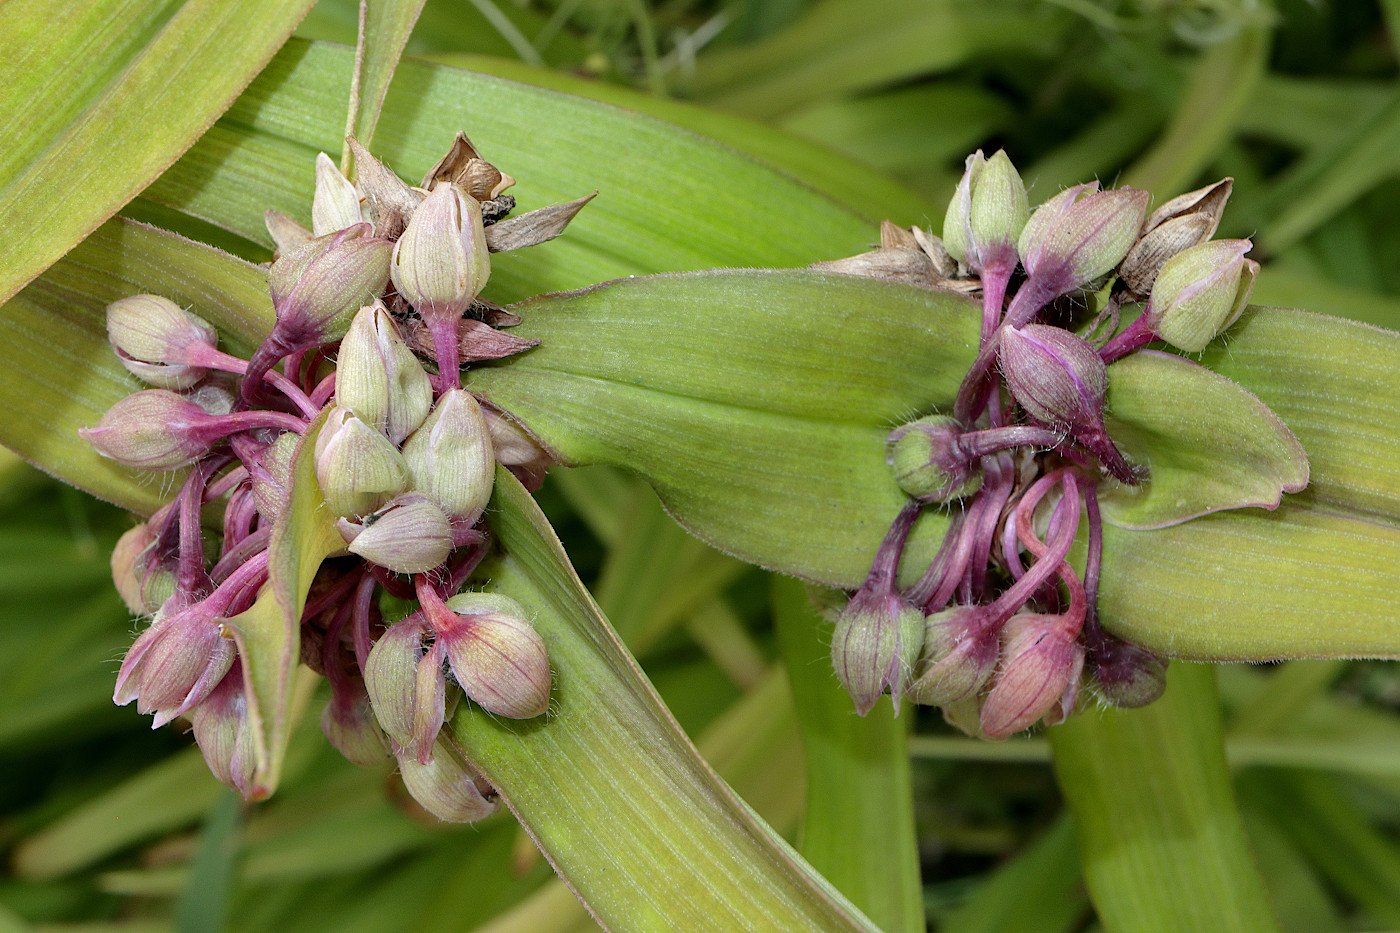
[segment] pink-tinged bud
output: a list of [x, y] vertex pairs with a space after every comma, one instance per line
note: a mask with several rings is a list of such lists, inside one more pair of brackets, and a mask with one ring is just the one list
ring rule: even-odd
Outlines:
[[383, 304], [377, 301], [358, 312], [342, 341], [337, 361], [336, 400], [339, 405], [351, 410], [366, 423], [381, 429], [393, 443], [399, 444], [423, 423], [432, 407], [433, 393], [429, 376], [402, 338]]
[[547, 712], [551, 683], [551, 674], [545, 642], [525, 618], [525, 610], [509, 598], [493, 594], [468, 593], [453, 597], [445, 603], [456, 616], [456, 623], [449, 628], [437, 628], [437, 637], [444, 645], [455, 678], [469, 697], [488, 711], [511, 718], [526, 720]]
[[355, 517], [367, 515], [388, 499], [404, 491], [407, 486], [409, 475], [402, 454], [380, 431], [364, 423], [347, 408], [338, 407], [333, 409], [318, 436], [315, 448], [315, 470], [322, 493], [332, 514], [339, 517]]
[[403, 445], [403, 456], [410, 474], [413, 488], [433, 498], [450, 517], [468, 526], [475, 524], [489, 501], [494, 482], [495, 458], [490, 431], [480, 405], [467, 390], [451, 389], [444, 393], [425, 422]]
[[832, 643], [832, 661], [838, 678], [852, 699], [859, 715], [866, 715], [887, 689], [897, 710], [912, 674], [923, 645], [925, 622], [924, 612], [894, 593], [883, 594], [863, 587], [852, 599], [837, 621]]
[[366, 516], [362, 524], [354, 524], [342, 518], [336, 525], [348, 544], [348, 550], [375, 564], [399, 573], [425, 573], [443, 564], [452, 550], [452, 530], [445, 512], [431, 499], [421, 494], [411, 493], [396, 498], [382, 508]]
[[916, 671], [918, 677], [909, 685], [908, 696], [917, 703], [945, 707], [974, 696], [983, 688], [995, 670], [999, 655], [998, 636], [993, 628], [977, 624], [981, 617], [981, 610], [972, 606], [955, 606], [927, 617], [924, 646]]
[[208, 767], [217, 779], [238, 791], [246, 798], [261, 796], [254, 782], [256, 763], [256, 742], [253, 729], [248, 717], [248, 707], [241, 662], [236, 662], [206, 699], [191, 710], [189, 716], [195, 738]]
[[490, 267], [480, 203], [454, 184], [438, 186], [419, 204], [393, 249], [391, 273], [395, 289], [431, 323], [433, 318], [446, 318], [454, 322], [468, 309], [489, 278]]
[[154, 714], [153, 729], [185, 713], [205, 699], [230, 669], [237, 654], [233, 640], [225, 636], [221, 621], [211, 618], [206, 610], [198, 604], [158, 619], [133, 643], [121, 665], [116, 682], [113, 700], [118, 705], [125, 705], [136, 699], [139, 713]]
[[372, 767], [381, 763], [390, 752], [389, 743], [373, 712], [369, 698], [362, 688], [358, 694], [334, 695], [325, 708], [321, 720], [322, 729], [329, 742], [350, 762], [362, 767]]
[[1154, 284], [1145, 314], [1153, 331], [1165, 341], [1187, 352], [1200, 352], [1238, 317], [1246, 306], [1259, 266], [1243, 256], [1253, 246], [1249, 240], [1221, 240], [1203, 243], [1181, 252], [1165, 263]]
[[982, 485], [983, 475], [957, 445], [957, 439], [964, 432], [961, 426], [953, 417], [929, 416], [896, 428], [888, 437], [886, 449], [886, 462], [892, 467], [896, 481], [906, 494], [921, 501], [940, 502], [961, 498], [976, 492]]
[[945, 217], [943, 243], [948, 253], [976, 273], [988, 268], [1014, 269], [1017, 261], [1016, 242], [1030, 215], [1024, 183], [1004, 150], [999, 150], [988, 160], [980, 150], [968, 158], [965, 171]]
[[1057, 431], [1070, 435], [1098, 458], [1105, 469], [1121, 482], [1135, 485], [1141, 481], [1140, 471], [1126, 460], [1108, 435], [1102, 418], [1107, 382], [1106, 367], [1098, 352], [1083, 339], [1063, 329], [1046, 325], [1029, 324], [1019, 329], [1005, 328], [1001, 331], [1000, 360], [1007, 385], [1016, 401], [1031, 418]]
[[144, 381], [160, 388], [177, 390], [189, 388], [208, 373], [207, 367], [196, 362], [200, 350], [207, 352], [217, 345], [217, 333], [213, 327], [163, 297], [152, 295], [136, 295], [111, 303], [107, 309], [107, 330], [109, 339], [124, 367]]
[[414, 615], [393, 625], [376, 641], [367, 658], [364, 670], [365, 685], [376, 718], [386, 734], [410, 757], [424, 763], [432, 753], [433, 746], [446, 716], [446, 683], [442, 668], [443, 652], [437, 641], [428, 649], [423, 643], [431, 630], [419, 615]]
[[202, 456], [228, 432], [218, 429], [218, 419], [206, 413], [198, 404], [167, 390], [151, 389], [132, 394], [115, 404], [92, 429], [79, 429], [79, 434], [96, 448], [98, 453], [131, 467], [155, 471], [172, 470], [190, 463]]
[[269, 285], [278, 322], [269, 340], [282, 354], [336, 340], [344, 334], [355, 312], [377, 299], [385, 289], [389, 279], [389, 264], [393, 246], [388, 240], [370, 236], [370, 225], [364, 222], [324, 236], [289, 252], [275, 261], [269, 271]]
[[316, 160], [316, 183], [312, 209], [313, 236], [318, 237], [333, 233], [365, 221], [361, 208], [360, 197], [355, 188], [325, 153], [318, 153]]
[[1053, 428], [1068, 431], [1080, 426], [1101, 423], [1107, 383], [1106, 367], [1094, 348], [1081, 338], [1066, 330], [1052, 326], [1031, 324], [1019, 329], [1008, 328], [1001, 333], [1000, 360], [1007, 383], [1018, 404], [1034, 419]]
[[1004, 738], [1029, 727], [1064, 701], [1068, 691], [1077, 690], [1078, 678], [1083, 662], [1083, 652], [1077, 640], [1077, 632], [1071, 630], [1059, 616], [1024, 612], [1011, 617], [1002, 632], [1002, 668], [996, 677], [982, 707], [980, 728], [991, 738]]
[[1094, 676], [1100, 687], [1104, 699], [1114, 706], [1129, 708], [1145, 706], [1159, 698], [1165, 690], [1167, 661], [1135, 645], [1112, 638], [1106, 638], [1094, 650], [1091, 656]]
[[146, 522], [132, 528], [122, 535], [113, 549], [110, 565], [115, 586], [131, 613], [135, 615], [147, 615], [153, 613], [161, 604], [149, 605], [146, 595], [146, 583], [148, 575], [147, 556], [155, 543], [155, 537]]
[[1148, 192], [1127, 188], [1098, 191], [1096, 182], [1070, 188], [1041, 205], [1030, 217], [1021, 233], [1018, 244], [1021, 261], [1047, 301], [1091, 282], [1115, 268], [1135, 243], [1144, 220], [1149, 199]]
[[289, 500], [292, 475], [292, 459], [300, 436], [285, 432], [263, 451], [256, 466], [249, 471], [255, 506], [264, 520], [270, 523], [278, 520]]
[[444, 822], [461, 823], [474, 822], [494, 813], [498, 807], [482, 793], [482, 786], [490, 787], [467, 764], [456, 750], [443, 739], [439, 739], [425, 764], [415, 756], [402, 753], [396, 755], [404, 784], [410, 795], [429, 812]]

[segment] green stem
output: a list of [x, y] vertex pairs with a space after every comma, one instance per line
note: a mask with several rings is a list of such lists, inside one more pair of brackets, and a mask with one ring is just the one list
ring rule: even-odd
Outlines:
[[1226, 765], [1214, 673], [1210, 667], [1177, 662], [1170, 667], [1167, 692], [1161, 700], [1143, 709], [1091, 711], [1049, 731], [1058, 781], [1075, 815], [1086, 882], [1105, 929], [1111, 933], [1166, 933], [1204, 930], [1275, 933], [1281, 930], [1249, 848]]
[[802, 854], [888, 933], [918, 933], [925, 929], [917, 843], [914, 825], [907, 740], [912, 714], [897, 720], [892, 706], [880, 703], [866, 717], [855, 716], [850, 699], [831, 671], [829, 625], [815, 609], [803, 584], [788, 577], [773, 577], [772, 590], [780, 649], [787, 667], [808, 763], [808, 804], [800, 838]]

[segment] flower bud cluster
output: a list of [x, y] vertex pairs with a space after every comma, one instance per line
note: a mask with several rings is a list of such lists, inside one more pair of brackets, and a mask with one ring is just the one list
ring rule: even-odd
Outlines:
[[[1068, 188], [1029, 211], [1025, 186], [1004, 151], [987, 158], [980, 150], [969, 157], [946, 214], [941, 239], [919, 229], [883, 225], [879, 250], [818, 266], [826, 270], [881, 277], [981, 297], [983, 314], [979, 351], [950, 412], [926, 415], [899, 426], [888, 437], [885, 453], [895, 481], [908, 500], [874, 559], [870, 576], [835, 623], [832, 654], [836, 673], [863, 715], [883, 692], [943, 708], [948, 719], [969, 732], [995, 738], [1070, 716], [1083, 689], [1114, 705], [1137, 706], [1153, 701], [1164, 688], [1165, 661], [1138, 647], [1115, 639], [1100, 626], [1096, 606], [1103, 539], [1096, 490], [1107, 481], [1135, 486], [1151, 480], [1146, 469], [1125, 456], [1109, 433], [1104, 410], [1115, 361], [1156, 340], [1185, 352], [1198, 352], [1241, 316], [1259, 266], [1247, 258], [1249, 240], [1212, 240], [1231, 189], [1230, 178], [1172, 199], [1149, 214], [1149, 195], [1131, 188], [1103, 189], [1095, 182]], [[895, 586], [900, 555], [920, 508], [955, 503], [945, 542], [917, 582], [904, 590]], [[1077, 532], [1083, 530], [1088, 554], [1083, 575], [1066, 561]], [[1075, 323], [1077, 308], [1092, 308], [1101, 290], [1108, 300], [1096, 319]]]
[[[152, 715], [154, 726], [186, 718], [214, 774], [252, 799], [267, 795], [265, 749], [249, 666], [277, 664], [277, 659], [247, 655], [238, 620], [278, 579], [269, 548], [293, 501], [321, 501], [344, 546], [316, 574], [301, 620], [300, 641], [285, 650], [326, 677], [332, 694], [321, 718], [326, 738], [352, 762], [370, 767], [395, 759], [408, 792], [443, 820], [475, 820], [495, 810], [491, 788], [440, 731], [461, 696], [499, 716], [528, 719], [547, 713], [552, 679], [546, 645], [525, 608], [506, 597], [462, 590], [493, 544], [482, 520], [500, 463], [537, 486], [548, 460], [530, 438], [460, 385], [460, 363], [517, 353], [535, 344], [496, 330], [520, 318], [477, 299], [490, 271], [489, 251], [533, 245], [559, 234], [584, 201], [509, 218], [511, 178], [489, 165], [462, 135], [418, 188], [402, 181], [353, 141], [359, 184], [348, 180], [324, 154], [317, 158], [311, 229], [270, 211], [267, 224], [279, 248], [267, 276], [277, 323], [248, 360], [220, 351], [214, 326], [163, 297], [137, 294], [108, 307], [109, 341], [125, 368], [149, 386], [119, 401], [83, 435], [99, 453], [130, 469], [186, 472], [175, 498], [122, 538], [111, 559], [114, 579], [131, 612], [151, 618], [120, 665], [113, 700]], [[379, 608], [384, 594], [417, 603], [402, 619], [386, 620]], [[293, 463], [310, 457], [315, 489], [308, 474]], [[411, 339], [426, 328], [430, 341]]]

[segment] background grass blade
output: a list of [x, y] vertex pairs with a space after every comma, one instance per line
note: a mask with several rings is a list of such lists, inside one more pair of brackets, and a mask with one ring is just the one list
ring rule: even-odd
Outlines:
[[1177, 663], [1170, 667], [1168, 691], [1160, 701], [1144, 709], [1091, 711], [1049, 731], [1057, 777], [1075, 817], [1085, 877], [1098, 914], [1108, 933], [1163, 933], [1209, 930], [1225, 933], [1275, 933], [1280, 929], [1252, 858], [1226, 767], [1213, 671], [1207, 667]]

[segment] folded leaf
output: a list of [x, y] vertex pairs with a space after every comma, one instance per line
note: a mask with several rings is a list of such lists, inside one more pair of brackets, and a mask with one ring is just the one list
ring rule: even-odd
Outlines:
[[1101, 492], [1105, 520], [1125, 528], [1143, 529], [1158, 528], [1214, 512], [1253, 506], [1276, 508], [1284, 492], [1296, 492], [1308, 484], [1308, 460], [1303, 448], [1276, 415], [1241, 386], [1175, 355], [1144, 351], [1122, 359], [1109, 370], [1108, 426], [1111, 437], [1129, 459], [1150, 469], [1148, 481], [1134, 488], [1106, 479]]
[[249, 720], [256, 736], [256, 762], [253, 795], [260, 800], [275, 791], [290, 735], [293, 677], [300, 659], [301, 614], [313, 579], [323, 559], [345, 545], [332, 523], [314, 472], [314, 443], [326, 416], [325, 412], [307, 428], [293, 452], [288, 503], [274, 524], [269, 549], [269, 581], [253, 606], [227, 623], [237, 641], [248, 697]]
[[[470, 387], [519, 418], [568, 463], [613, 463], [646, 475], [676, 519], [705, 540], [750, 562], [824, 582], [853, 586], [864, 576], [879, 540], [904, 500], [884, 460], [884, 440], [891, 427], [915, 414], [948, 405], [976, 350], [977, 308], [954, 294], [813, 271], [732, 271], [655, 277], [612, 283], [573, 294], [545, 296], [513, 307], [525, 320], [512, 331], [543, 343], [508, 363], [474, 370]], [[927, 555], [947, 524], [943, 514], [932, 509], [922, 520], [912, 553]]]
[[6, 53], [0, 63], [0, 139], [0, 224], [7, 233], [0, 243], [0, 301], [4, 301], [116, 211], [173, 162], [229, 106], [311, 7], [313, 0], [195, 0], [175, 4], [145, 0], [73, 0], [57, 6], [48, 0], [13, 0], [0, 6], [0, 35], [6, 36]]
[[524, 605], [549, 645], [554, 681], [549, 716], [537, 720], [505, 721], [464, 702], [451, 722], [452, 736], [483, 772], [597, 920], [607, 929], [714, 931], [748, 930], [875, 931], [873, 926], [728, 789], [696, 753], [584, 590], [543, 516], [522, 486], [501, 469], [488, 515], [506, 553], [487, 568], [493, 586]]

